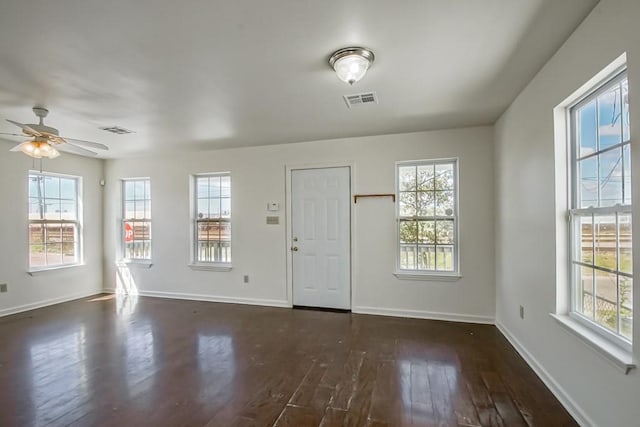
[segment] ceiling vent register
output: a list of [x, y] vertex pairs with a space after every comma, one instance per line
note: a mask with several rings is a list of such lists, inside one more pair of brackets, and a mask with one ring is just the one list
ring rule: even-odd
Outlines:
[[108, 127], [102, 127], [99, 129], [109, 132], [120, 135], [135, 133], [133, 131], [117, 126], [110, 126]]
[[378, 100], [377, 96], [375, 92], [367, 92], [365, 93], [356, 94], [350, 95], [344, 95], [343, 97], [346, 103], [349, 108], [357, 107], [370, 104], [378, 104]]

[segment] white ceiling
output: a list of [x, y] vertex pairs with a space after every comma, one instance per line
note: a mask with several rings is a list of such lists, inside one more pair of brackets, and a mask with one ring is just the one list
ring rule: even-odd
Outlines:
[[[154, 148], [164, 151], [180, 148], [203, 149], [271, 144], [491, 124], [596, 4], [598, 0], [358, 0], [277, 0], [273, 1], [173, 0], [0, 0], [0, 117], [31, 123], [36, 122], [30, 107], [39, 104], [52, 110], [45, 123], [58, 128], [62, 135], [105, 143], [112, 148], [105, 157], [121, 157], [145, 153]], [[364, 45], [376, 53], [375, 63], [363, 80], [351, 87], [338, 80], [326, 62], [333, 50], [350, 45]], [[380, 104], [348, 110], [341, 95], [376, 90]], [[137, 133], [118, 137], [97, 128], [117, 124]], [[18, 130], [2, 120], [0, 133]]]

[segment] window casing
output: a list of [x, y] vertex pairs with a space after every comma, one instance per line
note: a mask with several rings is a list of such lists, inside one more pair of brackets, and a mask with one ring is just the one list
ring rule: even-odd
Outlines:
[[28, 193], [29, 199], [29, 209], [28, 213], [29, 225], [29, 271], [81, 264], [81, 247], [80, 195], [81, 178], [55, 174], [30, 172]]
[[458, 180], [457, 169], [458, 163], [456, 159], [443, 159], [408, 162], [399, 162], [396, 167], [397, 215], [398, 247], [397, 268], [399, 272], [432, 275], [459, 275], [458, 238]]
[[122, 225], [122, 237], [123, 259], [133, 261], [146, 261], [151, 260], [151, 203], [150, 178], [137, 178], [135, 179], [126, 179], [122, 181], [123, 206]]
[[194, 199], [193, 232], [194, 251], [193, 262], [197, 264], [213, 265], [218, 264], [231, 265], [231, 177], [229, 173], [216, 173], [214, 174], [202, 174], [193, 176]]
[[571, 152], [570, 237], [571, 315], [600, 334], [629, 349], [632, 338], [633, 308], [632, 233], [631, 224], [632, 208], [631, 185], [630, 138], [627, 74], [624, 70], [595, 89], [569, 109]]

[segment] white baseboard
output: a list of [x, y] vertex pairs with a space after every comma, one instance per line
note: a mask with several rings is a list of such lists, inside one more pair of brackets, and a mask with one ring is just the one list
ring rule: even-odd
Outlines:
[[377, 315], [397, 317], [413, 318], [450, 321], [469, 323], [494, 324], [494, 318], [490, 316], [469, 315], [456, 313], [448, 313], [400, 309], [394, 309], [371, 307], [361, 306], [352, 308], [352, 313]]
[[[229, 297], [210, 295], [183, 293], [155, 291], [138, 291], [137, 295], [142, 296], [173, 299], [190, 300], [239, 304], [265, 306], [287, 308], [291, 308], [291, 304], [285, 300], [257, 299], [251, 298]], [[114, 288], [104, 290], [105, 293], [119, 293]]]
[[496, 322], [496, 326], [499, 330], [540, 378], [547, 387], [554, 395], [564, 407], [573, 417], [580, 426], [585, 427], [595, 427], [596, 425], [585, 412], [569, 395], [562, 387], [548, 372], [526, 348], [502, 323]]
[[0, 317], [11, 315], [40, 308], [74, 300], [84, 298], [102, 293], [102, 290], [97, 291], [93, 290], [93, 291], [77, 293], [47, 300], [39, 301], [15, 307], [12, 307], [0, 310]]

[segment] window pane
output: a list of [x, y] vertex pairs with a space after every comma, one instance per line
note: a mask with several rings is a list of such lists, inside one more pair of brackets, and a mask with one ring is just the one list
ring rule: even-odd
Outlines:
[[72, 200], [76, 200], [76, 179], [62, 178], [60, 180], [60, 197], [63, 199]]
[[453, 246], [437, 246], [436, 260], [437, 262], [437, 271], [453, 271]]
[[63, 263], [67, 264], [70, 263], [74, 263], [78, 262], [77, 258], [76, 257], [76, 250], [75, 248], [76, 246], [74, 242], [67, 242], [62, 244], [63, 258]]
[[46, 256], [46, 263], [48, 266], [60, 264], [62, 263], [62, 243], [56, 243], [54, 244], [48, 244], [45, 246]]
[[454, 191], [436, 191], [436, 215], [441, 216], [449, 216], [453, 215], [454, 201]]
[[578, 217], [579, 221], [579, 225], [577, 242], [579, 246], [578, 249], [580, 256], [579, 260], [584, 263], [593, 264], [593, 230], [592, 215], [582, 216]]
[[416, 246], [413, 244], [400, 244], [400, 269], [415, 269], [417, 268], [416, 264], [417, 258]]
[[454, 185], [453, 164], [437, 164], [435, 167], [435, 190], [454, 190]]
[[593, 100], [580, 109], [577, 114], [577, 142], [579, 149], [578, 157], [582, 157], [594, 153], [597, 149], [597, 137], [596, 102]]
[[633, 284], [632, 279], [623, 276], [619, 276], [620, 296], [620, 333], [629, 340], [632, 340], [633, 312]]
[[435, 203], [434, 194], [431, 190], [427, 192], [417, 192], [417, 216], [433, 216], [435, 211]]
[[437, 221], [436, 226], [436, 242], [438, 245], [443, 244], [454, 244], [454, 225], [453, 221]]
[[599, 150], [618, 144], [622, 143], [621, 103], [620, 90], [619, 86], [615, 86], [597, 98], [598, 112], [598, 123], [599, 145]]
[[619, 264], [618, 270], [632, 275], [633, 269], [632, 246], [632, 235], [631, 214], [618, 214], [618, 228]]
[[196, 180], [196, 197], [199, 198], [207, 198], [209, 194], [209, 178], [207, 177], [197, 177]]
[[44, 204], [44, 215], [45, 219], [56, 220], [60, 219], [60, 199], [45, 199]]
[[436, 270], [436, 253], [435, 246], [431, 245], [419, 245], [418, 250], [418, 270]]
[[209, 218], [209, 200], [207, 199], [197, 199], [197, 218], [201, 219], [205, 218]]
[[151, 199], [150, 184], [150, 179], [146, 179], [143, 181], [144, 183], [145, 199]]
[[41, 176], [33, 175], [29, 175], [29, 197], [33, 197], [37, 198], [44, 197], [43, 180]]
[[593, 306], [594, 302], [593, 298], [594, 292], [593, 268], [575, 265], [574, 267], [577, 273], [576, 294], [576, 310], [581, 313], [590, 318], [593, 318]]
[[615, 331], [617, 328], [617, 293], [616, 274], [595, 270], [596, 292], [596, 321], [601, 325]]
[[62, 243], [66, 242], [68, 243], [77, 241], [76, 228], [75, 224], [65, 224], [61, 226], [62, 230]]
[[434, 165], [422, 165], [417, 167], [417, 189], [421, 191], [435, 190], [434, 177]]
[[402, 220], [404, 221], [400, 221], [400, 239], [401, 243], [417, 243], [417, 221], [406, 221]]
[[628, 144], [623, 147], [623, 161], [624, 179], [623, 183], [624, 187], [624, 204], [632, 205], [632, 190], [631, 177], [632, 173], [630, 157], [630, 147]]
[[145, 181], [141, 180], [137, 180], [135, 181], [134, 182], [134, 198], [137, 200], [145, 199]]
[[416, 189], [416, 166], [409, 166], [405, 167], [398, 167], [398, 175], [399, 189], [401, 191], [412, 191]]
[[212, 176], [214, 177], [210, 177], [209, 198], [217, 198], [221, 196], [221, 188], [220, 177], [216, 176]]
[[230, 197], [231, 193], [230, 192], [231, 188], [230, 187], [230, 176], [222, 176], [221, 179], [221, 196], [224, 197]]
[[214, 199], [210, 200], [209, 205], [209, 217], [212, 218], [219, 218], [221, 214], [221, 209], [220, 202], [221, 202], [219, 198]]
[[77, 211], [76, 204], [75, 200], [71, 201], [61, 201], [61, 219], [68, 220], [77, 220]]
[[623, 137], [623, 141], [629, 141], [630, 139], [629, 103], [628, 92], [628, 81], [626, 78], [622, 83], [622, 109]]
[[45, 234], [46, 244], [49, 245], [55, 243], [62, 243], [62, 228], [61, 224], [47, 224], [45, 228]]
[[150, 219], [151, 217], [151, 202], [150, 200], [146, 200], [144, 203], [144, 218], [146, 219]]
[[129, 219], [130, 219], [134, 218], [135, 214], [135, 202], [133, 201], [129, 201], [125, 202], [125, 207], [124, 218]]
[[597, 155], [588, 159], [582, 160], [578, 162], [578, 166], [577, 177], [579, 189], [578, 190], [578, 206], [581, 208], [594, 207], [598, 207], [598, 166]]
[[43, 214], [41, 211], [41, 207], [39, 199], [35, 198], [30, 198], [29, 201], [29, 213], [28, 218], [31, 219], [43, 219]]
[[127, 180], [129, 181], [124, 181], [125, 196], [125, 200], [134, 200], [135, 196], [135, 190], [134, 192], [135, 182], [133, 181]]
[[221, 206], [221, 216], [224, 218], [230, 218], [231, 216], [231, 203], [230, 198], [223, 198], [220, 200]]
[[407, 217], [407, 216], [412, 217], [416, 215], [416, 200], [417, 194], [414, 192], [399, 192], [399, 212], [400, 216]]
[[594, 223], [595, 255], [595, 265], [616, 271], [617, 267], [616, 246], [616, 227], [615, 216], [594, 216]]
[[34, 244], [43, 245], [45, 240], [44, 235], [44, 226], [41, 224], [29, 224], [29, 243], [33, 245]]
[[622, 149], [616, 149], [599, 154], [599, 170], [600, 190], [600, 207], [611, 206], [623, 203], [622, 196]]
[[425, 244], [432, 244], [436, 243], [436, 238], [435, 221], [418, 221], [418, 242]]
[[145, 205], [145, 204], [144, 200], [137, 200], [135, 201], [135, 205], [134, 218], [137, 219], [144, 219]]
[[44, 247], [44, 244], [37, 244], [33, 245], [30, 245], [30, 256], [29, 263], [30, 267], [42, 267], [46, 266], [46, 259]]
[[58, 177], [44, 176], [44, 197], [49, 198], [60, 198], [60, 181]]

